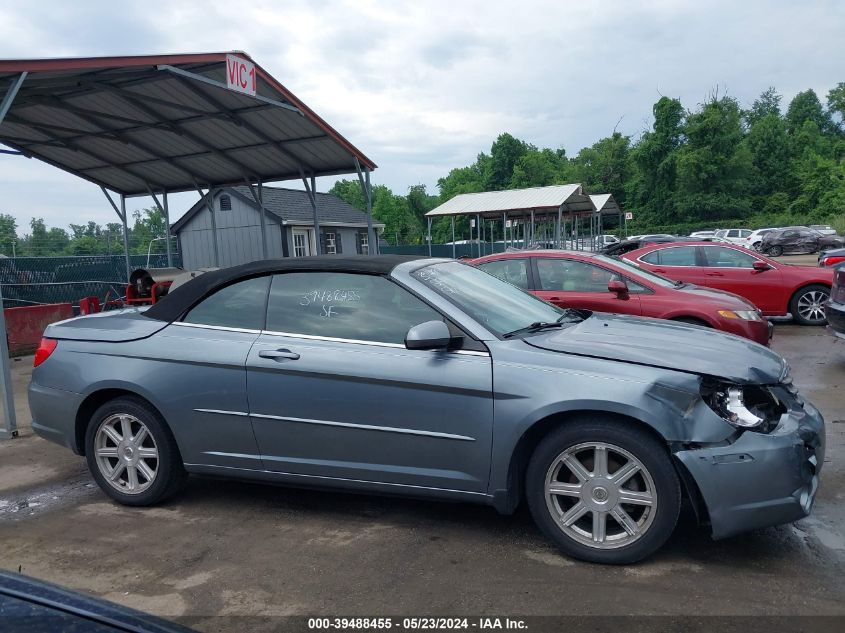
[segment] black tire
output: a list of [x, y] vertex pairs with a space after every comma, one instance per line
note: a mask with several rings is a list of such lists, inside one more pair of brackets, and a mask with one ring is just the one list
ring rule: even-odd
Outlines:
[[782, 246], [776, 245], [777, 246], [772, 246], [767, 249], [767, 254], [771, 256], [776, 257], [783, 255], [784, 250]]
[[789, 309], [793, 319], [797, 323], [801, 325], [812, 326], [817, 326], [826, 325], [827, 321], [822, 305], [822, 318], [809, 318], [801, 315], [801, 305], [802, 299], [821, 298], [820, 304], [822, 304], [829, 299], [831, 289], [827, 286], [819, 284], [814, 284], [799, 289], [791, 298], [789, 304]]
[[[526, 496], [532, 516], [543, 533], [564, 553], [571, 557], [591, 562], [610, 564], [630, 564], [649, 556], [662, 546], [672, 534], [679, 515], [681, 504], [680, 483], [667, 449], [648, 432], [636, 426], [635, 422], [625, 422], [600, 415], [580, 417], [557, 428], [544, 437], [533, 452], [526, 474]], [[592, 442], [601, 443], [621, 448], [633, 455], [644, 466], [652, 481], [656, 510], [642, 535], [629, 543], [610, 549], [587, 545], [566, 533], [556, 522], [546, 498], [546, 478], [561, 454], [579, 445]], [[612, 520], [617, 531], [621, 529], [621, 523]], [[574, 503], [583, 502], [576, 497]]]
[[[93, 415], [87, 426], [85, 438], [85, 451], [88, 468], [99, 486], [109, 497], [122, 504], [132, 506], [147, 506], [156, 504], [179, 492], [184, 486], [188, 477], [177, 445], [172, 433], [159, 413], [142, 399], [130, 396], [123, 396], [103, 404]], [[153, 441], [158, 455], [154, 460], [155, 468], [155, 475], [146, 489], [136, 493], [123, 492], [107, 481], [107, 477], [102, 471], [97, 459], [95, 443], [99, 428], [118, 415], [130, 416], [139, 422], [145, 426], [151, 439], [146, 441], [149, 446]], [[119, 463], [120, 458], [109, 458], [114, 460]]]

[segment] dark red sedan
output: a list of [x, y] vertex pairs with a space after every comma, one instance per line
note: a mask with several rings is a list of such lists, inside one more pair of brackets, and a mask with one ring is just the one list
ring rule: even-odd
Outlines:
[[597, 254], [565, 251], [542, 250], [502, 253], [474, 259], [470, 263], [553, 304], [564, 307], [668, 319], [711, 327], [747, 338], [764, 345], [769, 343], [772, 327], [753, 305], [740, 297], [724, 292], [670, 281], [624, 261]]
[[833, 269], [785, 264], [735, 245], [702, 242], [679, 244], [655, 244], [624, 254], [624, 258], [645, 269], [665, 276], [671, 279], [735, 293], [754, 303], [765, 316], [783, 316], [790, 314], [797, 323], [805, 325], [824, 325], [826, 320], [824, 303], [828, 300], [833, 277]]

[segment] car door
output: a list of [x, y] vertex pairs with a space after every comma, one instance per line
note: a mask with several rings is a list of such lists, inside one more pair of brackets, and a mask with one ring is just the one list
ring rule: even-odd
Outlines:
[[476, 342], [474, 351], [406, 350], [404, 337], [410, 327], [431, 320], [444, 320], [442, 315], [404, 288], [383, 276], [336, 272], [292, 272], [273, 276], [267, 310], [267, 327], [251, 350], [246, 366], [250, 413], [265, 469], [311, 478], [329, 478], [485, 493], [488, 485], [493, 415], [491, 358], [483, 345]]
[[219, 290], [202, 300], [179, 321], [174, 322], [150, 339], [149, 354], [162, 363], [161, 372], [150, 371], [161, 383], [155, 390], [166, 402], [168, 416], [186, 463], [241, 468], [261, 469], [259, 452], [248, 416], [246, 373], [246, 361], [250, 349], [264, 327], [264, 314], [270, 282], [269, 275], [234, 283]]
[[605, 312], [641, 315], [640, 296], [634, 293], [619, 294], [608, 290], [608, 282], [612, 279], [621, 279], [621, 276], [606, 268], [574, 259], [559, 257], [537, 257], [531, 259], [535, 266], [536, 287], [534, 294], [543, 299], [560, 307], [582, 309]]
[[782, 308], [783, 300], [781, 296], [781, 272], [775, 268], [759, 271], [753, 268], [754, 262], [762, 260], [750, 253], [741, 250], [714, 245], [700, 246], [704, 259], [707, 280], [706, 286], [734, 293], [746, 298], [764, 312], [776, 312]]
[[705, 272], [700, 262], [700, 255], [696, 246], [667, 245], [667, 246], [649, 252], [641, 256], [638, 261], [646, 265], [647, 269], [673, 280], [701, 285], [706, 285], [706, 279]]

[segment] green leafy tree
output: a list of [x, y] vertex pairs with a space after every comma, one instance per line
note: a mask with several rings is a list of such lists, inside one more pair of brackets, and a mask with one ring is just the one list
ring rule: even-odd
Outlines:
[[743, 116], [748, 127], [752, 127], [759, 121], [765, 117], [774, 116], [780, 118], [781, 114], [780, 107], [782, 96], [778, 93], [774, 87], [768, 87], [753, 103], [750, 109], [743, 112]]
[[631, 151], [632, 175], [625, 184], [627, 206], [636, 210], [641, 223], [665, 224], [677, 220], [674, 210], [675, 186], [677, 167], [677, 153], [682, 141], [684, 114], [683, 106], [679, 100], [663, 97], [653, 107], [654, 120], [653, 129], [644, 133], [639, 141]]
[[677, 205], [680, 217], [685, 221], [704, 220], [717, 220], [746, 217], [750, 211], [750, 202], [748, 195], [751, 189], [752, 156], [748, 146], [742, 143], [743, 137], [740, 108], [735, 100], [729, 97], [714, 98], [696, 112], [688, 114], [684, 126], [684, 135], [687, 141], [679, 152], [677, 167]]
[[825, 112], [819, 99], [814, 90], [810, 89], [797, 94], [789, 104], [786, 114], [787, 129], [790, 134], [794, 134], [801, 130], [805, 122], [812, 121], [817, 126], [820, 131], [825, 132], [829, 131], [833, 125], [828, 113]]
[[571, 169], [564, 150], [538, 149], [532, 148], [523, 154], [514, 165], [509, 188], [521, 188], [545, 186], [557, 184], [564, 184], [570, 180]]
[[[16, 250], [18, 237], [17, 236], [17, 223], [13, 215], [2, 213], [0, 216], [0, 251], [10, 257]], [[12, 247], [14, 243], [15, 248]]]
[[484, 176], [484, 187], [487, 191], [508, 189], [513, 177], [514, 168], [519, 160], [528, 152], [537, 149], [507, 133], [502, 133], [492, 145], [489, 162], [489, 169], [485, 169], [484, 160], [479, 157]]
[[625, 184], [628, 179], [631, 168], [630, 159], [630, 137], [615, 132], [609, 137], [603, 138], [588, 148], [582, 149], [572, 162], [571, 180], [579, 182], [590, 192], [611, 193], [619, 204], [624, 205], [626, 201]]

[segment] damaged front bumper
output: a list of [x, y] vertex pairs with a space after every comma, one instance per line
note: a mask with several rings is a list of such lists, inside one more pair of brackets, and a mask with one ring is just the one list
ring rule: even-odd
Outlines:
[[782, 415], [777, 427], [768, 433], [742, 432], [734, 441], [673, 451], [695, 482], [709, 516], [713, 538], [717, 539], [754, 529], [787, 523], [805, 517], [810, 513], [819, 484], [819, 474], [824, 460], [825, 434], [823, 418], [815, 407], [796, 396], [790, 399], [787, 412]]

